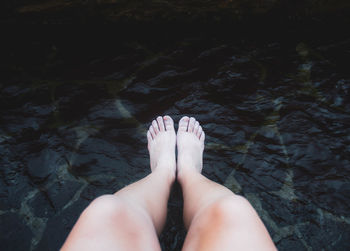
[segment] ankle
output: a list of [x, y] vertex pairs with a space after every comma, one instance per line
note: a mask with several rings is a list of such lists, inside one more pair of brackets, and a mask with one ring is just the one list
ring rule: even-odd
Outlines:
[[152, 171], [152, 174], [161, 176], [163, 178], [161, 179], [165, 179], [169, 184], [171, 184], [175, 181], [176, 177], [176, 167], [164, 166], [160, 166], [158, 165], [156, 169]]
[[190, 156], [183, 156], [180, 158], [178, 158], [177, 163], [177, 174], [181, 176], [196, 174], [201, 174], [202, 168], [202, 161], [196, 161]]
[[182, 186], [185, 184], [191, 182], [189, 181], [198, 177], [203, 175], [194, 168], [192, 167], [190, 168], [178, 168], [177, 175], [177, 180], [181, 185]]

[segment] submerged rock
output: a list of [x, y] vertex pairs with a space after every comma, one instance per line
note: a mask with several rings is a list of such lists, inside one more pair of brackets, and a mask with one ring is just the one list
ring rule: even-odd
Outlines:
[[28, 160], [28, 173], [31, 178], [36, 181], [41, 182], [45, 180], [48, 176], [56, 170], [58, 166], [65, 162], [63, 162], [63, 160], [58, 153], [49, 149], [44, 149], [36, 156]]
[[[1, 245], [2, 249], [10, 251], [19, 250], [29, 250], [31, 242], [32, 234], [28, 226], [24, 222], [24, 220], [20, 218], [17, 214], [13, 213], [7, 213], [0, 216], [0, 225]], [[20, 240], [19, 242], [18, 236], [20, 236]]]

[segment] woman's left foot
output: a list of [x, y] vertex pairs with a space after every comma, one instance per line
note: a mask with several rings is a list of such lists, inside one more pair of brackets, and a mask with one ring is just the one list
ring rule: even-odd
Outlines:
[[150, 156], [150, 162], [152, 173], [156, 170], [168, 170], [171, 175], [175, 180], [176, 171], [175, 150], [176, 140], [176, 136], [174, 128], [174, 123], [170, 116], [158, 116], [156, 120], [153, 120], [151, 125], [147, 133], [148, 144], [148, 148]]

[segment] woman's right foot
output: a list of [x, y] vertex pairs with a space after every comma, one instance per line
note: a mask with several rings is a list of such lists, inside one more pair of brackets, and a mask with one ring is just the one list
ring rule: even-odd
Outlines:
[[177, 173], [179, 181], [182, 177], [186, 175], [194, 172], [201, 173], [203, 164], [203, 155], [205, 134], [198, 122], [192, 117], [190, 118], [186, 116], [179, 121], [179, 126], [177, 134], [177, 147], [178, 151], [177, 162]]
[[176, 138], [173, 121], [170, 116], [158, 116], [156, 120], [153, 120], [151, 125], [147, 133], [148, 144], [148, 148], [150, 157], [150, 164], [152, 172], [163, 169], [162, 170], [169, 173], [173, 181], [175, 179], [176, 171], [175, 150]]

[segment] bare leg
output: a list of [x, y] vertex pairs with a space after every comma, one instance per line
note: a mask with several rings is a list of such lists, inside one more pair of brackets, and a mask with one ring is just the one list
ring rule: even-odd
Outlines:
[[178, 180], [182, 188], [184, 200], [184, 220], [188, 233], [184, 243], [183, 250], [247, 250], [276, 250], [274, 245], [264, 225], [255, 211], [248, 201], [242, 197], [234, 194], [228, 189], [206, 178], [201, 174], [202, 166], [202, 156], [204, 148], [204, 141], [205, 135], [199, 123], [193, 118], [183, 117], [179, 123], [179, 129], [177, 135], [178, 159], [177, 166]]
[[165, 223], [167, 211], [167, 204], [171, 186], [175, 179], [175, 172], [176, 168], [175, 157], [175, 151], [176, 137], [172, 119], [168, 116], [160, 117], [153, 121], [147, 134], [150, 161], [152, 173], [143, 179], [124, 188], [112, 195], [105, 195], [96, 199], [86, 208], [73, 228], [61, 250], [76, 250], [80, 251], [97, 250], [160, 250], [160, 246], [157, 234], [159, 235]]

